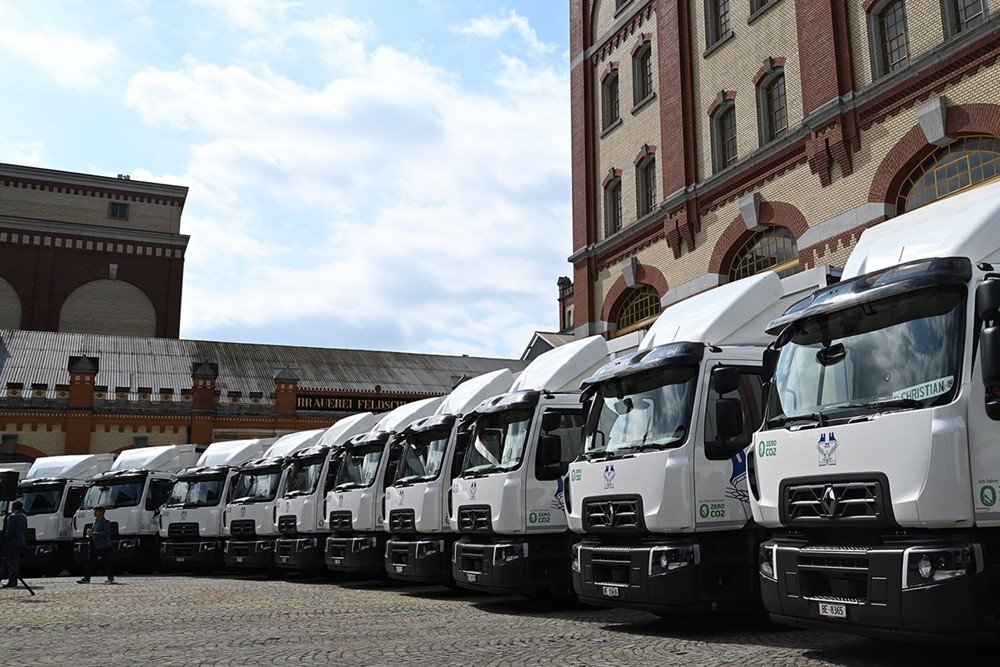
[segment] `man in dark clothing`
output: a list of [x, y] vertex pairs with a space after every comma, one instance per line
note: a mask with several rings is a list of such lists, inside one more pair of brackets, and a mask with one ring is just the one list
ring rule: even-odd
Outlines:
[[4, 528], [4, 545], [3, 552], [10, 569], [8, 582], [2, 586], [5, 588], [12, 588], [17, 586], [17, 577], [21, 552], [26, 545], [27, 527], [27, 519], [23, 512], [23, 505], [21, 501], [15, 501], [12, 505], [13, 513], [7, 517]]
[[114, 583], [114, 578], [111, 551], [112, 544], [111, 537], [111, 523], [105, 517], [105, 509], [100, 506], [94, 508], [95, 520], [87, 535], [90, 539], [87, 559], [85, 567], [84, 577], [76, 582], [80, 584], [89, 584], [98, 560], [103, 560], [107, 577], [107, 583]]

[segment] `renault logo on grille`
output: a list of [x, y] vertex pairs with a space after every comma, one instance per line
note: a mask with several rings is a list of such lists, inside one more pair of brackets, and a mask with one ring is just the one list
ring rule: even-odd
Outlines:
[[825, 489], [820, 500], [820, 504], [826, 516], [831, 517], [833, 516], [837, 508], [838, 500], [833, 487], [828, 485]]

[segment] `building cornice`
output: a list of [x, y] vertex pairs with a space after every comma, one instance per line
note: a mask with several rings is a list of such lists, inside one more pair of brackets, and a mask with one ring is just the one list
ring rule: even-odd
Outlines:
[[13, 183], [30, 187], [72, 191], [76, 194], [110, 194], [129, 198], [150, 199], [182, 207], [188, 193], [188, 187], [133, 180], [3, 163], [0, 163], [0, 182], [7, 184]]
[[186, 247], [190, 238], [189, 235], [126, 229], [68, 222], [61, 222], [10, 216], [0, 216], [0, 229], [9, 230], [17, 230], [50, 235], [55, 237], [70, 238], [81, 237], [106, 239], [116, 241], [128, 241], [157, 244], [165, 246]]

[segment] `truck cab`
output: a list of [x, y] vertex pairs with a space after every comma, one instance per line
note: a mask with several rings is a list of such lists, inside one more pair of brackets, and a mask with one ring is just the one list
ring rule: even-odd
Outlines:
[[635, 352], [610, 362], [583, 382], [583, 401], [589, 407], [583, 453], [570, 465], [565, 495], [569, 528], [583, 538], [572, 550], [573, 589], [582, 601], [593, 605], [637, 608], [660, 613], [697, 613], [724, 609], [745, 611], [759, 601], [752, 560], [764, 535], [751, 520], [746, 485], [744, 449], [761, 420], [763, 397], [762, 355], [771, 338], [762, 331], [766, 322], [831, 279], [830, 271], [823, 267], [782, 279], [770, 271], [700, 293], [664, 309]]
[[72, 565], [72, 519], [82, 501], [86, 488], [86, 480], [110, 469], [114, 460], [114, 454], [93, 454], [44, 457], [36, 460], [18, 485], [18, 498], [23, 503], [28, 525], [26, 548], [22, 551], [21, 568], [27, 574], [40, 574], [57, 575]]
[[276, 566], [291, 569], [324, 569], [325, 540], [329, 532], [325, 507], [326, 495], [333, 487], [339, 467], [342, 444], [353, 436], [369, 431], [377, 420], [374, 414], [366, 412], [343, 418], [325, 431], [316, 445], [293, 454], [288, 461], [287, 479], [278, 502], [278, 537], [275, 544], [274, 557]]
[[333, 489], [327, 494], [328, 522], [332, 534], [327, 539], [324, 559], [328, 569], [338, 572], [380, 574], [384, 571], [383, 559], [386, 535], [383, 528], [383, 517], [385, 513], [385, 491], [391, 480], [390, 470], [395, 470], [403, 447], [398, 440], [398, 432], [416, 419], [431, 415], [444, 399], [437, 397], [408, 403], [383, 415], [371, 431], [351, 438], [344, 444]]
[[277, 502], [286, 480], [288, 456], [317, 444], [326, 429], [319, 429], [288, 434], [277, 439], [266, 451], [263, 458], [247, 461], [237, 468], [228, 493], [222, 519], [222, 537], [226, 540], [223, 549], [223, 559], [227, 567], [239, 569], [269, 569], [274, 567], [274, 544], [277, 537]]
[[452, 573], [457, 586], [495, 593], [530, 594], [541, 589], [569, 590], [571, 585], [569, 569], [573, 536], [568, 530], [564, 505], [564, 479], [568, 465], [582, 450], [583, 409], [580, 403], [579, 383], [609, 360], [609, 349], [604, 337], [594, 336], [566, 344], [540, 355], [525, 368], [507, 393], [486, 400], [475, 409], [475, 426], [458, 476], [453, 482], [451, 528], [461, 536], [452, 548]]
[[450, 525], [452, 481], [464, 458], [472, 428], [472, 419], [464, 419], [486, 398], [507, 391], [515, 379], [509, 370], [503, 369], [462, 382], [439, 406], [434, 415], [414, 421], [401, 432], [402, 453], [386, 495], [387, 511], [383, 518], [383, 528], [390, 536], [386, 544], [385, 561], [386, 572], [390, 578], [423, 583], [452, 583], [450, 556], [456, 536]]
[[267, 447], [274, 442], [274, 438], [215, 442], [207, 447], [194, 467], [180, 471], [166, 503], [162, 507], [158, 520], [160, 540], [160, 564], [180, 567], [209, 568], [223, 563], [222, 515], [226, 499], [238, 466], [248, 460], [260, 458]]
[[759, 549], [758, 564], [763, 601], [773, 620], [791, 625], [909, 641], [953, 643], [995, 641], [1000, 611], [1000, 426], [1000, 183], [994, 183], [921, 207], [863, 232], [847, 263], [842, 283], [818, 292], [767, 326], [777, 338], [767, 369], [773, 375], [765, 417], [747, 459], [753, 518], [775, 532]]
[[74, 542], [73, 561], [75, 567], [82, 567], [89, 553], [89, 539], [85, 533], [94, 524], [94, 507], [101, 506], [106, 510], [105, 517], [111, 522], [112, 544], [111, 556], [114, 562], [132, 571], [143, 571], [153, 569], [150, 565], [158, 562], [159, 540], [157, 514], [169, 495], [177, 471], [194, 465], [203, 449], [193, 444], [161, 446], [127, 450], [118, 455], [110, 469], [89, 479], [80, 507], [73, 516], [72, 531]]

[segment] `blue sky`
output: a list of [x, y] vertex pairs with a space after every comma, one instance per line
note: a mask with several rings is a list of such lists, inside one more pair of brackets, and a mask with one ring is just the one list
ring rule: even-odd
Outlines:
[[5, 92], [0, 140], [0, 161], [185, 184], [191, 188], [181, 229], [192, 236], [186, 266], [181, 336], [193, 338], [450, 353], [518, 355], [535, 330], [557, 327], [555, 278], [569, 272], [570, 216], [568, 5], [564, 0], [524, 0], [502, 3], [473, 0], [332, 0], [325, 2], [269, 0], [116, 0], [98, 3], [81, 0], [15, 2], [0, 0], [0, 84]]

